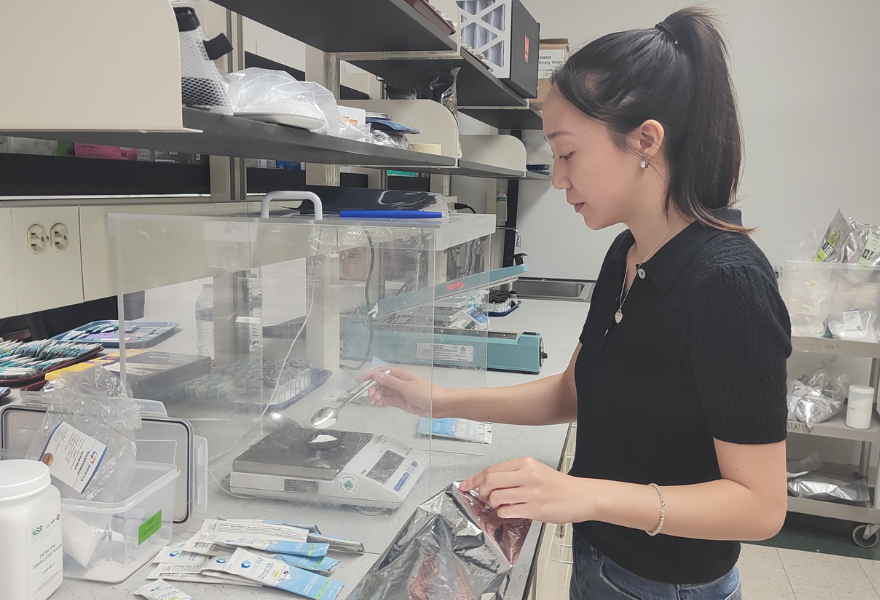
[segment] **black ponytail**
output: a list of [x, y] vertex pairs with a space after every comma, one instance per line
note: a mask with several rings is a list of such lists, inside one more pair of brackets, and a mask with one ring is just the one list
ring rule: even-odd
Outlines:
[[727, 48], [714, 14], [706, 8], [692, 7], [675, 12], [652, 29], [627, 31], [607, 35], [592, 42], [575, 53], [551, 79], [561, 95], [587, 116], [600, 120], [608, 127], [620, 149], [630, 149], [625, 137], [647, 120], [654, 119], [663, 125], [665, 132], [663, 147], [669, 166], [669, 178], [665, 203], [667, 212], [673, 204], [679, 212], [715, 229], [748, 233], [752, 230], [721, 221], [711, 210], [730, 206], [736, 200], [742, 157], [742, 142], [735, 97], [727, 65]]

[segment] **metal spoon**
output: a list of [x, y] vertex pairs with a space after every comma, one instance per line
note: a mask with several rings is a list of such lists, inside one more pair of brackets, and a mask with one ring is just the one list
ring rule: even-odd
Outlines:
[[[316, 412], [311, 421], [311, 426], [316, 429], [326, 429], [335, 425], [339, 418], [339, 414], [344, 407], [354, 400], [364, 395], [366, 392], [377, 384], [376, 379], [372, 379], [363, 383], [361, 386], [353, 395], [340, 405], [336, 407], [325, 407]], [[390, 373], [390, 369], [383, 372], [386, 374]]]

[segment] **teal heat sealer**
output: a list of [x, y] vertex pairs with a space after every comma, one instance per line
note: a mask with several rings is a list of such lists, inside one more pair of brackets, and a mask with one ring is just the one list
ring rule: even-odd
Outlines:
[[[455, 318], [446, 319], [455, 309], [443, 311], [440, 307], [456, 297], [512, 281], [527, 271], [526, 265], [516, 265], [440, 284], [433, 289], [425, 288], [378, 301], [372, 321], [350, 322], [343, 327], [342, 342], [342, 358], [349, 360], [360, 360], [368, 353], [389, 362], [456, 367], [478, 367], [485, 364], [489, 370], [538, 374], [546, 356], [540, 334], [532, 332], [513, 333], [449, 327]], [[411, 308], [408, 315], [401, 315], [400, 310]], [[432, 300], [436, 307], [432, 311]]]

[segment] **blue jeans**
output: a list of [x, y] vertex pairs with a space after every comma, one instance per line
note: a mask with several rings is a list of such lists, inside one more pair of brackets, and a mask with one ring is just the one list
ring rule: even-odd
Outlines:
[[573, 566], [570, 587], [570, 600], [742, 600], [742, 596], [739, 573], [736, 566], [727, 574], [716, 580], [705, 584], [689, 585], [668, 584], [652, 581], [635, 575], [611, 561], [587, 542], [581, 535], [575, 532], [573, 538]]

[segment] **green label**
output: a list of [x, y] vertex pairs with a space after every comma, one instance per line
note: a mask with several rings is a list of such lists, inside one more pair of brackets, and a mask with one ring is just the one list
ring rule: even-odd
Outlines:
[[142, 544], [146, 541], [161, 528], [162, 522], [162, 512], [161, 510], [143, 523], [139, 528], [138, 533], [138, 545]]

